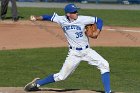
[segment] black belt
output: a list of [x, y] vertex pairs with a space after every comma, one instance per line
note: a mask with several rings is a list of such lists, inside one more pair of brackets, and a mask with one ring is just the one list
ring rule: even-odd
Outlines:
[[[82, 50], [88, 48], [89, 46], [88, 45], [84, 48], [73, 48], [77, 50]], [[71, 45], [69, 48], [72, 49], [73, 49]]]

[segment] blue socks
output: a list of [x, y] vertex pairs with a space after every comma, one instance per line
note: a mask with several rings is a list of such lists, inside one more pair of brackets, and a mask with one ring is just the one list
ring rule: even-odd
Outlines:
[[105, 92], [106, 93], [110, 93], [111, 92], [110, 83], [110, 74], [111, 73], [107, 72], [103, 74], [102, 75], [102, 81], [104, 86]]
[[40, 86], [51, 83], [55, 82], [53, 75], [54, 74], [50, 75], [47, 77], [41, 80], [37, 80], [37, 82], [36, 83], [40, 85]]

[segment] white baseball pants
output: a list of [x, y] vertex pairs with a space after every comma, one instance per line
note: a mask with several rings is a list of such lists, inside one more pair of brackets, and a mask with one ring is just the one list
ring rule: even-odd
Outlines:
[[59, 73], [54, 74], [54, 80], [57, 81], [65, 80], [72, 72], [74, 72], [77, 67], [81, 61], [87, 61], [88, 63], [88, 64], [96, 66], [100, 71], [102, 75], [103, 74], [107, 72], [110, 72], [109, 65], [109, 63], [101, 56], [94, 50], [90, 48], [86, 48], [88, 49], [81, 50], [79, 51], [74, 49], [70, 49], [65, 61]]

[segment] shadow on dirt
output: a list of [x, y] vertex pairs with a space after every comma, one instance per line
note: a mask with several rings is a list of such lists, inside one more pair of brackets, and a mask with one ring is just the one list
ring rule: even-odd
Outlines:
[[51, 91], [60, 92], [64, 92], [73, 91], [77, 91], [81, 89], [41, 89], [41, 91]]
[[[82, 89], [46, 89], [44, 88], [39, 91], [48, 91], [61, 92], [66, 92], [73, 91], [73, 93], [74, 93], [75, 90], [75, 92], [80, 90]], [[94, 91], [100, 93], [106, 93], [104, 91], [96, 90], [87, 90], [90, 91]], [[116, 93], [114, 92], [113, 92], [111, 93]]]

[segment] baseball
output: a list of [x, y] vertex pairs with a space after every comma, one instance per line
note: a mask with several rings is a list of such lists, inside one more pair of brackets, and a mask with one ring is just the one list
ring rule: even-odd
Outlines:
[[31, 15], [30, 18], [31, 21], [36, 21], [36, 20], [35, 16]]

